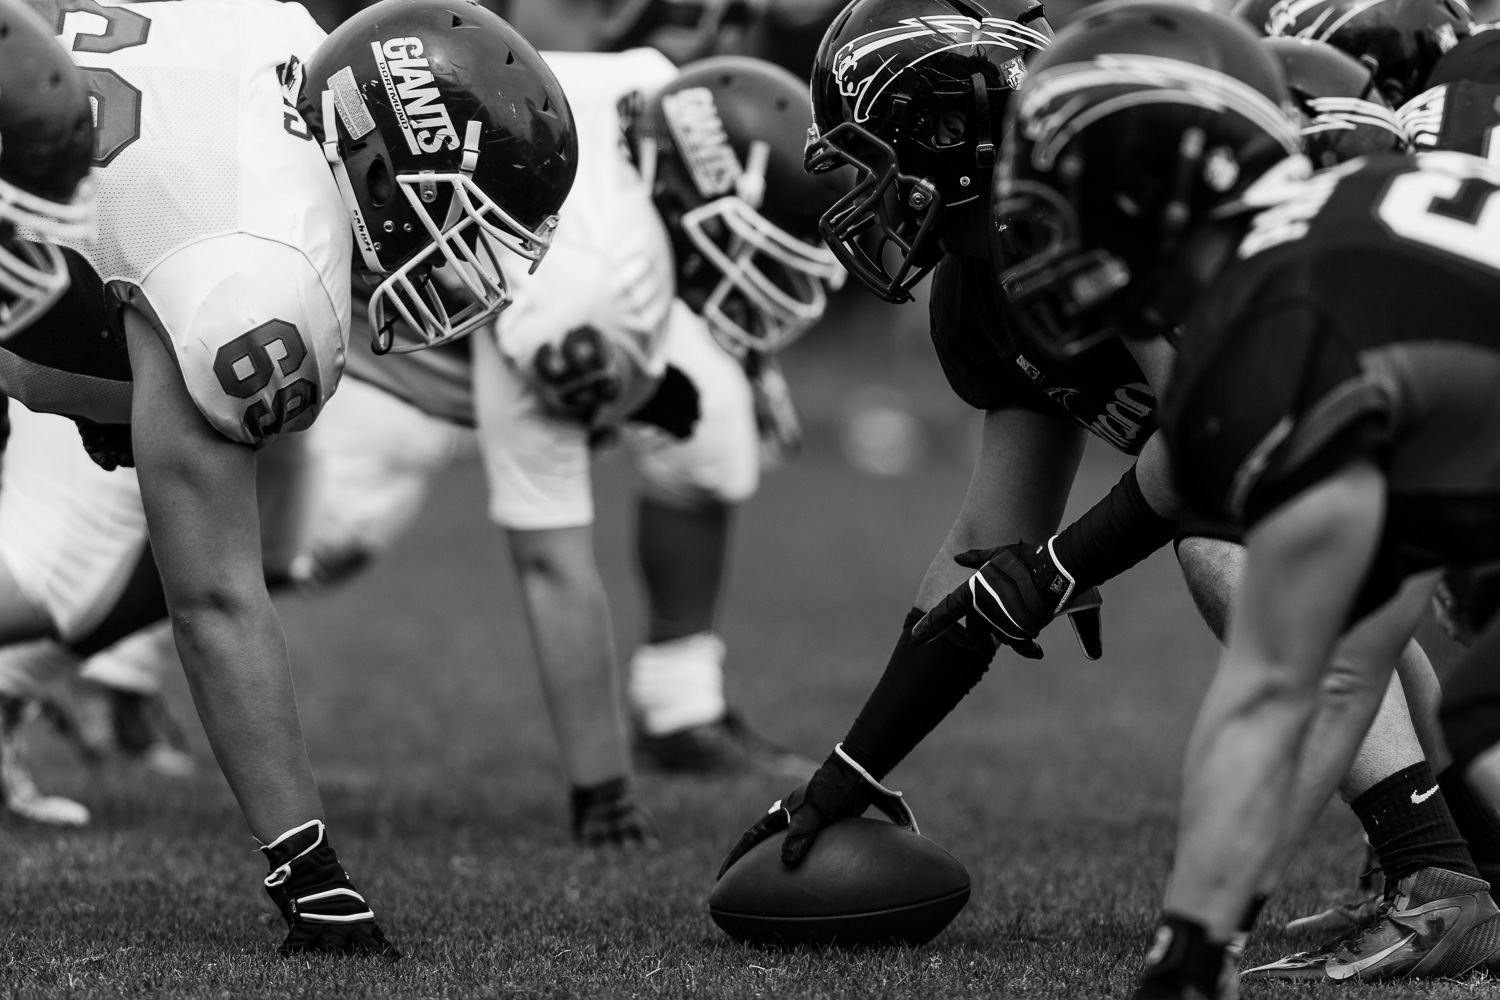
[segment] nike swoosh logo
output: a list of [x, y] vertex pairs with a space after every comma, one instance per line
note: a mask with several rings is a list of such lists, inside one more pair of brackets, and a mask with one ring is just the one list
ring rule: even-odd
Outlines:
[[1331, 961], [1325, 970], [1330, 979], [1341, 980], [1357, 976], [1363, 971], [1376, 965], [1418, 936], [1414, 933], [1373, 954], [1347, 964], [1335, 966]]
[[1426, 801], [1438, 792], [1439, 786], [1435, 786], [1424, 793], [1411, 792], [1411, 802], [1418, 805]]

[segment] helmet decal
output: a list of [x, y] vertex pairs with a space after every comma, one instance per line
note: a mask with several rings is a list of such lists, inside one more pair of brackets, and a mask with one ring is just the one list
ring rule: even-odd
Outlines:
[[691, 87], [664, 95], [661, 101], [663, 113], [673, 139], [700, 195], [705, 198], [712, 198], [733, 192], [743, 172], [739, 159], [730, 143], [711, 91], [706, 87]]
[[[933, 56], [968, 46], [999, 46], [1016, 51], [1015, 59], [1007, 62], [1005, 83], [1014, 89], [1024, 77], [1024, 68], [1019, 61], [1025, 50], [1046, 48], [1050, 40], [1048, 35], [1036, 29], [1012, 20], [989, 17], [979, 20], [961, 15], [936, 15], [902, 19], [897, 25], [866, 34], [843, 45], [835, 56], [833, 69], [841, 95], [852, 100], [852, 122], [861, 123], [869, 119], [873, 104], [891, 83], [904, 71]], [[897, 63], [897, 54], [882, 55], [883, 50], [918, 38], [943, 36], [953, 39], [951, 43], [926, 52], [907, 62]]]
[[[1140, 54], [1097, 55], [1090, 63], [1069, 63], [1043, 70], [1033, 78], [1028, 90], [1021, 92], [1018, 119], [1027, 139], [1035, 143], [1031, 156], [1038, 169], [1048, 170], [1065, 145], [1085, 127], [1115, 112], [1146, 104], [1162, 103], [1198, 106], [1214, 112], [1233, 112], [1252, 123], [1281, 144], [1289, 156], [1300, 152], [1298, 129], [1288, 113], [1255, 88], [1227, 74], [1176, 59]], [[1114, 87], [1134, 88], [1101, 101], [1062, 100], [1081, 91]]]
[[329, 78], [329, 86], [339, 118], [352, 139], [357, 141], [376, 129], [376, 124], [356, 84], [352, 67], [346, 66]]
[[[441, 101], [428, 60], [423, 55], [423, 43], [420, 37], [410, 36], [369, 43], [394, 112], [412, 155], [459, 149], [461, 142], [446, 107]], [[393, 78], [399, 75], [402, 81], [398, 83]]]

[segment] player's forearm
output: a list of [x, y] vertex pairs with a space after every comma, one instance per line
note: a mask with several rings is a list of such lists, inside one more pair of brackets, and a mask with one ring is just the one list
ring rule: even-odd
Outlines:
[[193, 697], [218, 762], [245, 813], [253, 835], [265, 843], [292, 827], [323, 815], [300, 728], [284, 637], [275, 611], [262, 586], [242, 590], [175, 596], [171, 616], [179, 654]]
[[590, 786], [629, 773], [625, 728], [618, 696], [609, 610], [604, 589], [590, 558], [588, 565], [569, 565], [568, 561], [540, 558], [532, 548], [518, 545], [517, 561], [521, 589], [545, 695], [568, 778], [574, 786]]

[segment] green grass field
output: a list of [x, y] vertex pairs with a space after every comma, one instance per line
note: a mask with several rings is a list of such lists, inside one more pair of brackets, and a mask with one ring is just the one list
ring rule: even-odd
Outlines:
[[[257, 883], [265, 868], [193, 724], [200, 775], [179, 783], [115, 765], [89, 776], [52, 737], [34, 739], [39, 779], [95, 808], [95, 825], [71, 834], [0, 821], [0, 996], [635, 996], [776, 997], [1123, 996], [1143, 956], [1170, 857], [1181, 750], [1216, 653], [1164, 552], [1106, 589], [1106, 659], [1084, 662], [1065, 627], [1048, 631], [1040, 664], [1004, 655], [974, 695], [891, 779], [907, 791], [927, 833], [968, 866], [975, 884], [970, 906], [933, 944], [918, 950], [782, 954], [739, 948], [718, 932], [704, 910], [713, 871], [740, 831], [786, 788], [760, 777], [715, 781], [642, 777], [643, 796], [660, 823], [666, 844], [658, 853], [582, 854], [566, 838], [566, 798], [499, 536], [483, 522], [483, 479], [473, 461], [452, 469], [414, 534], [382, 566], [344, 590], [281, 605], [296, 666], [305, 729], [327, 802], [332, 841], [407, 956], [398, 964], [274, 958], [282, 927]], [[772, 476], [742, 519], [725, 618], [734, 699], [764, 731], [819, 757], [839, 738], [883, 665], [917, 580], [963, 497], [967, 418], [935, 387], [930, 352], [917, 340], [881, 334], [851, 363], [849, 352], [805, 350], [794, 373], [813, 428], [804, 460]], [[857, 382], [886, 378], [913, 393], [932, 439], [920, 475], [870, 479], [842, 461], [833, 426], [839, 402]], [[1263, 923], [1270, 928], [1348, 884], [1357, 863], [1355, 823], [1341, 807], [1332, 808]], [[612, 590], [621, 651], [633, 644], [641, 614], [628, 552], [630, 474], [617, 456], [601, 463], [599, 552]], [[1245, 997], [1479, 997], [1500, 993], [1494, 981], [1389, 986], [1245, 988]], [[1076, 495], [1086, 502], [1104, 492], [1123, 468], [1118, 458], [1092, 450]], [[1250, 957], [1285, 951], [1291, 943], [1266, 932]], [[171, 692], [183, 718], [190, 718], [180, 678]]]

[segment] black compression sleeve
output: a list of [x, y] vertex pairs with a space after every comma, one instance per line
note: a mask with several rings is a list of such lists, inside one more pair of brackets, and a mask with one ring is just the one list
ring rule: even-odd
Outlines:
[[1137, 564], [1174, 538], [1176, 521], [1156, 515], [1145, 498], [1136, 475], [1136, 468], [1133, 464], [1108, 495], [1062, 531], [1053, 543], [1056, 559], [1074, 578], [1079, 590], [1099, 585]]
[[902, 633], [885, 671], [844, 740], [844, 750], [879, 781], [925, 738], [950, 711], [962, 700], [987, 671], [995, 648], [982, 650], [958, 635], [963, 631], [957, 626], [933, 642], [918, 647], [911, 639], [911, 630], [925, 612], [913, 607], [906, 618]]

